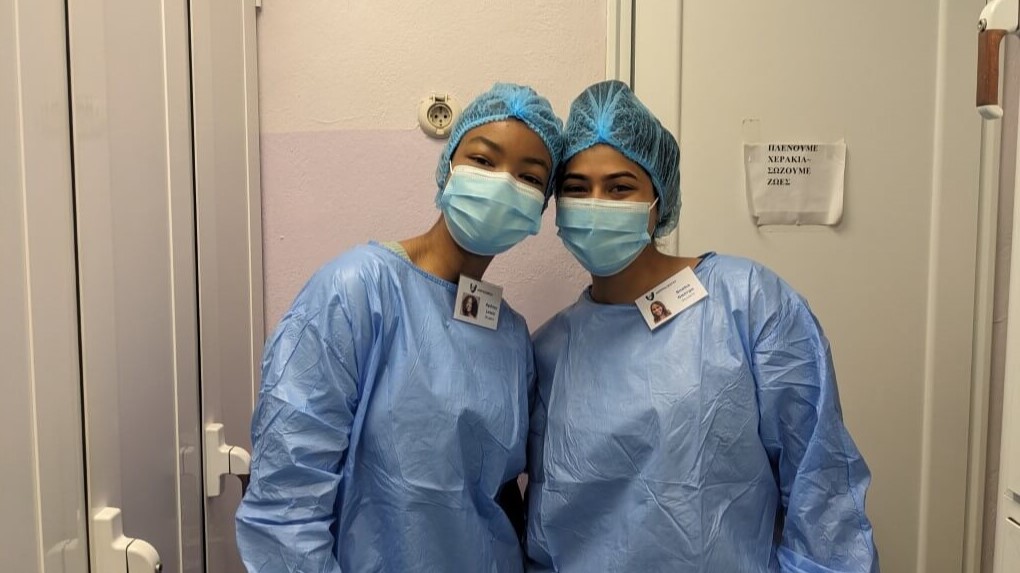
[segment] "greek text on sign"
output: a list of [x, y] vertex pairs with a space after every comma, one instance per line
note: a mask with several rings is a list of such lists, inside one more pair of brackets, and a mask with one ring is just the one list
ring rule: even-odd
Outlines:
[[749, 143], [744, 145], [745, 182], [750, 210], [758, 225], [836, 225], [842, 217], [846, 151], [846, 143], [841, 141], [828, 144], [806, 143]]

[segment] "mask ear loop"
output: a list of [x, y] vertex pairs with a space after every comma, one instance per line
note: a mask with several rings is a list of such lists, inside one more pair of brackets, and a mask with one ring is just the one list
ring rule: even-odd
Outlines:
[[[659, 202], [658, 194], [654, 201], [650, 205], [648, 209], [649, 216], [651, 212]], [[659, 222], [655, 221], [652, 232], [651, 232], [654, 237], [655, 230], [658, 228]]]
[[448, 161], [449, 169], [447, 174], [446, 181], [440, 194], [438, 201], [442, 201], [453, 177], [453, 167], [452, 159]]

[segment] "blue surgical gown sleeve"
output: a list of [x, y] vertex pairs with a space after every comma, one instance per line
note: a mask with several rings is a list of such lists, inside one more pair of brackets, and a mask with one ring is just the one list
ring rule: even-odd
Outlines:
[[779, 484], [784, 516], [777, 553], [781, 571], [786, 573], [877, 572], [879, 568], [871, 525], [865, 514], [865, 495], [870, 479], [869, 470], [843, 423], [830, 349], [822, 330], [804, 301], [792, 291], [786, 291], [764, 320], [753, 349], [753, 367], [757, 383], [760, 414], [760, 434]]
[[358, 396], [357, 350], [347, 303], [342, 293], [323, 272], [309, 282], [268, 342], [263, 359], [263, 381], [252, 423], [253, 449], [250, 486], [237, 513], [237, 537], [240, 553], [248, 572], [270, 573], [297, 572], [342, 573], [334, 552], [335, 505], [340, 483], [340, 470], [347, 450]]

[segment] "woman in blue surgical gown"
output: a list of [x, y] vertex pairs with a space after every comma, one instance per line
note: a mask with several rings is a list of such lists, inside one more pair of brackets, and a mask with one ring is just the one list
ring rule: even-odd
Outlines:
[[500, 488], [524, 470], [529, 401], [534, 389], [533, 354], [526, 322], [503, 302], [494, 330], [454, 319], [458, 276], [481, 278], [493, 257], [536, 232], [561, 152], [561, 123], [546, 100], [529, 88], [499, 83], [468, 106], [454, 128], [437, 170], [439, 221], [423, 235], [401, 242], [361, 245], [324, 266], [310, 279], [265, 345], [262, 385], [253, 419], [253, 451], [250, 486], [237, 513], [237, 540], [243, 560], [249, 572], [275, 573], [462, 572], [518, 573], [524, 568], [519, 536], [496, 500]]
[[[641, 573], [878, 572], [871, 525], [865, 514], [865, 494], [871, 476], [843, 423], [828, 342], [804, 299], [768, 269], [751, 261], [711, 253], [695, 258], [675, 258], [658, 252], [651, 241], [676, 227], [680, 205], [678, 143], [622, 82], [604, 82], [588, 88], [573, 103], [565, 131], [564, 169], [558, 183], [557, 224], [564, 245], [592, 275], [592, 285], [535, 334], [538, 394], [532, 415], [529, 442], [528, 571], [574, 573]], [[638, 307], [682, 291], [685, 307], [668, 302], [670, 316]], [[707, 296], [697, 297], [699, 283]]]

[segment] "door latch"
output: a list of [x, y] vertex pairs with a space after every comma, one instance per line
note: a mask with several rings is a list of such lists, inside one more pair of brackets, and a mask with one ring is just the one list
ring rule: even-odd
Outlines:
[[207, 497], [216, 497], [222, 493], [221, 477], [225, 475], [234, 475], [240, 477], [243, 486], [247, 486], [247, 480], [250, 470], [251, 457], [249, 453], [243, 448], [226, 444], [223, 431], [223, 424], [217, 423], [210, 423], [205, 426], [205, 489]]
[[123, 533], [120, 508], [106, 507], [98, 511], [93, 517], [92, 527], [96, 550], [95, 561], [98, 571], [105, 573], [162, 573], [162, 564], [158, 553], [152, 545], [141, 539], [127, 537]]

